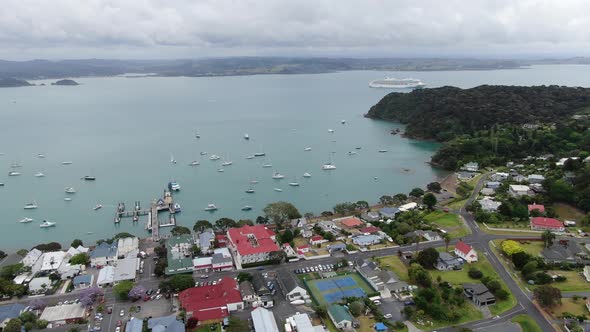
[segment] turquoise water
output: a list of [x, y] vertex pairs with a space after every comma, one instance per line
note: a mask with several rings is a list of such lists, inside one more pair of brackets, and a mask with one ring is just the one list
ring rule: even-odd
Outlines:
[[[329, 210], [338, 202], [364, 200], [375, 203], [381, 195], [408, 191], [415, 186], [423, 186], [441, 174], [425, 163], [436, 148], [435, 144], [410, 140], [388, 134], [395, 124], [365, 119], [362, 115], [388, 91], [368, 88], [367, 81], [385, 76], [417, 77], [432, 86], [451, 85], [467, 87], [483, 84], [541, 84], [590, 85], [589, 66], [547, 66], [520, 70], [495, 71], [395, 73], [367, 72], [349, 72], [332, 74], [203, 78], [77, 78], [82, 85], [75, 87], [48, 86], [4, 89], [0, 90], [0, 167], [0, 181], [6, 184], [0, 188], [1, 231], [0, 236], [1, 250], [28, 247], [41, 242], [58, 241], [68, 244], [74, 237], [90, 242], [123, 230], [145, 237], [144, 220], [135, 225], [125, 218], [120, 225], [114, 225], [113, 216], [117, 202], [124, 201], [130, 208], [137, 199], [146, 207], [151, 200], [160, 197], [169, 180], [177, 180], [183, 189], [175, 197], [184, 210], [178, 217], [178, 224], [191, 227], [197, 219], [215, 220], [222, 217], [255, 219], [267, 203], [282, 200], [293, 202], [302, 213]], [[222, 161], [210, 161], [201, 151], [219, 155], [234, 162], [222, 173], [217, 171]], [[9, 177], [10, 164], [22, 163], [21, 176]], [[56, 228], [40, 229], [37, 224], [44, 219], [56, 222]], [[338, 169], [322, 172], [321, 165], [331, 159]], [[77, 190], [69, 203], [64, 200], [67, 185]], [[266, 152], [267, 156], [248, 160], [244, 157], [260, 151]], [[202, 210], [211, 202], [220, 209], [213, 214]], [[39, 209], [25, 211], [22, 206], [34, 200]], [[274, 170], [287, 177], [280, 181], [271, 179]], [[83, 175], [97, 176], [96, 182], [81, 181]], [[17, 221], [25, 217], [35, 218], [34, 223], [22, 224]], [[301, 186], [295, 188], [288, 185], [296, 177]], [[246, 205], [253, 206], [253, 211], [244, 212], [239, 209]], [[193, 159], [201, 162], [200, 166], [187, 166]], [[40, 170], [47, 177], [39, 178], [32, 176]], [[105, 207], [97, 211], [92, 209], [98, 202]], [[273, 168], [262, 168], [265, 162], [273, 163]], [[248, 142], [242, 138], [246, 132], [252, 137]], [[302, 178], [304, 172], [312, 173], [312, 178]], [[254, 194], [244, 193], [250, 187], [256, 190]], [[68, 160], [74, 163], [65, 167], [61, 162]], [[171, 154], [178, 161], [175, 165], [170, 162]], [[250, 180], [258, 180], [259, 184], [249, 185]], [[357, 151], [357, 155], [349, 156], [348, 151]], [[42, 159], [36, 156], [40, 153], [47, 155]], [[303, 151], [308, 145], [313, 151]], [[283, 192], [273, 191], [278, 186]]]

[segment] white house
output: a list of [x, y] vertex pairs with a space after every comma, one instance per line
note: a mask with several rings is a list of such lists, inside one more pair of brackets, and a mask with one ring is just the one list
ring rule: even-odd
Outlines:
[[477, 162], [470, 162], [465, 164], [460, 168], [463, 170], [470, 172], [476, 172], [479, 170], [479, 166]]
[[524, 185], [510, 185], [509, 188], [509, 194], [514, 197], [525, 196], [529, 194], [530, 189], [528, 186]]
[[399, 207], [398, 209], [403, 212], [412, 210], [416, 208], [417, 208], [418, 204], [415, 202], [409, 202], [411, 203], [404, 204], [400, 206]]
[[[53, 252], [47, 252], [42, 255], [34, 266], [40, 268], [36, 271], [48, 271], [57, 270], [60, 266], [64, 260], [66, 253], [63, 251], [57, 251]], [[35, 268], [32, 269], [35, 271]]]
[[90, 253], [91, 267], [100, 267], [108, 265], [112, 265], [116, 262], [118, 258], [117, 251], [117, 244], [109, 244], [105, 242], [102, 242], [94, 248], [94, 250]]
[[44, 293], [46, 290], [51, 289], [52, 285], [52, 280], [47, 277], [39, 277], [31, 280], [29, 284], [29, 292], [32, 294], [37, 294]]
[[119, 259], [126, 258], [136, 258], [139, 251], [139, 239], [136, 237], [128, 237], [124, 238], [119, 238], [117, 245], [117, 256]]
[[22, 260], [21, 263], [25, 266], [31, 267], [35, 265], [35, 264], [42, 255], [42, 251], [39, 250], [34, 248], [30, 251], [27, 254]]
[[478, 257], [477, 253], [473, 247], [469, 245], [462, 241], [459, 241], [456, 245], [454, 251], [455, 255], [463, 259], [467, 262], [469, 263], [478, 261]]
[[485, 197], [482, 199], [478, 200], [478, 203], [480, 203], [482, 210], [488, 212], [496, 212], [502, 203], [494, 200], [493, 198]]
[[590, 282], [590, 266], [588, 265], [586, 265], [583, 270], [583, 274], [585, 278], [588, 281], [586, 282]]
[[542, 175], [536, 174], [530, 174], [532, 175], [528, 175], [527, 179], [529, 183], [533, 184], [534, 183], [542, 183], [545, 179], [546, 178]]

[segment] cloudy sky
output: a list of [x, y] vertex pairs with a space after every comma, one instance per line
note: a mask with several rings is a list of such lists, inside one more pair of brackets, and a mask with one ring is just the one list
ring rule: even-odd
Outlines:
[[583, 0], [363, 0], [356, 1], [338, 0], [98, 0], [0, 0], [0, 58], [20, 60], [36, 58], [188, 58], [245, 55], [350, 56], [468, 56], [491, 57], [503, 56], [590, 55], [590, 2]]

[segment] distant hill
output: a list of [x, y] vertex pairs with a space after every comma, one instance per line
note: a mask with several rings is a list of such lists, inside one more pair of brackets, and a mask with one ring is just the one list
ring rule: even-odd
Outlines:
[[554, 123], [570, 116], [580, 109], [590, 106], [590, 89], [555, 86], [534, 86], [530, 87], [482, 85], [471, 89], [462, 89], [454, 87], [446, 87], [415, 90], [409, 93], [389, 93], [370, 109], [366, 116], [372, 118], [397, 121], [406, 125], [406, 135], [414, 138], [431, 139], [444, 142], [465, 134], [470, 135], [479, 130], [489, 129], [501, 124], [520, 125], [531, 123]]
[[75, 81], [70, 79], [62, 79], [64, 80], [59, 80], [53, 83], [51, 83], [51, 85], [64, 86], [76, 86], [80, 84]]
[[13, 78], [0, 78], [0, 88], [5, 87], [14, 87], [31, 86], [31, 84], [25, 80], [21, 80]]

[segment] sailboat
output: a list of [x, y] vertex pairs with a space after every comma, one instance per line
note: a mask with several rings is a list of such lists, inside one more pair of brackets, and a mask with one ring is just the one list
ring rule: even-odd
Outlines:
[[294, 179], [291, 183], [290, 181], [289, 184], [291, 186], [297, 186], [301, 185], [297, 182], [297, 177], [294, 177]]
[[35, 219], [26, 217], [22, 219], [18, 222], [23, 223], [28, 223], [34, 221], [34, 220]]
[[334, 166], [331, 159], [331, 155], [330, 154], [329, 162], [323, 165], [322, 166], [322, 170], [332, 170], [336, 169], [336, 168], [335, 164]]
[[170, 154], [170, 161], [172, 164], [176, 164], [177, 163], [172, 154]]
[[284, 179], [282, 178], [286, 177], [278, 172], [274, 172], [272, 176], [273, 179]]
[[272, 167], [272, 163], [270, 161], [270, 157], [269, 159], [267, 156], [266, 161], [262, 166], [264, 168], [268, 168]]
[[45, 176], [42, 172], [38, 172], [33, 176], [38, 177], [44, 177]]
[[246, 159], [253, 159], [256, 157], [253, 155], [250, 155], [246, 156]]
[[10, 171], [8, 174], [8, 176], [17, 176], [21, 175], [21, 173], [13, 171]]
[[24, 206], [24, 209], [37, 209], [38, 207], [38, 206], [35, 201], [33, 203], [29, 203]]
[[312, 176], [310, 173], [306, 172], [302, 175], [304, 176], [302, 177], [309, 178]]
[[37, 157], [40, 158], [45, 158], [45, 155], [43, 154], [38, 154]]
[[229, 160], [229, 157], [225, 158], [225, 159], [224, 163], [223, 161], [221, 165], [224, 166], [229, 166], [233, 164], [233, 162]]

